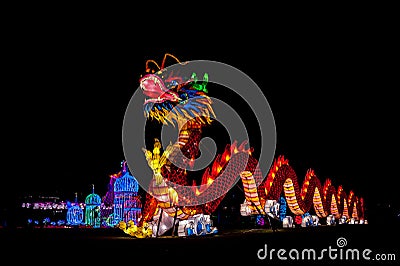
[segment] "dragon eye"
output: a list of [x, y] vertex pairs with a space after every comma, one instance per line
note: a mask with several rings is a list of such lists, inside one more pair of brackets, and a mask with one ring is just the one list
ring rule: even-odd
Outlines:
[[172, 80], [170, 83], [171, 86], [177, 86], [178, 84], [179, 83], [175, 80]]
[[184, 93], [180, 95], [180, 99], [181, 98], [183, 102], [187, 100], [188, 98], [188, 94], [186, 93]]

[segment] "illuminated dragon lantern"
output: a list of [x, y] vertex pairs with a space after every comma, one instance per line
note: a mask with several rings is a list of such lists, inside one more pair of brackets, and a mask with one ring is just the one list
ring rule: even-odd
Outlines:
[[[176, 57], [166, 53], [160, 67], [153, 59], [146, 62], [146, 74], [139, 79], [141, 89], [146, 98], [144, 105], [144, 115], [149, 119], [167, 125], [176, 125], [179, 130], [178, 140], [163, 150], [159, 140], [155, 139], [153, 150], [143, 150], [148, 163], [153, 172], [153, 178], [145, 200], [141, 218], [137, 227], [139, 231], [151, 228], [154, 236], [161, 235], [178, 224], [178, 235], [183, 236], [191, 234], [208, 234], [217, 232], [208, 218], [216, 209], [224, 197], [220, 191], [227, 191], [241, 178], [245, 195], [245, 200], [241, 207], [241, 215], [266, 215], [271, 206], [277, 202], [283, 193], [288, 207], [294, 215], [301, 215], [307, 212], [313, 207], [317, 216], [322, 218], [332, 215], [338, 218], [344, 217], [362, 220], [364, 213], [363, 201], [351, 191], [348, 196], [340, 185], [336, 190], [329, 179], [322, 184], [312, 169], [308, 170], [301, 186], [294, 171], [284, 157], [280, 156], [275, 159], [266, 177], [263, 176], [258, 165], [258, 160], [251, 155], [252, 149], [246, 147], [247, 142], [228, 144], [225, 149], [203, 173], [201, 184], [190, 184], [186, 168], [190, 168], [199, 154], [199, 143], [202, 137], [202, 128], [212, 123], [215, 116], [207, 89], [208, 73], [199, 81], [195, 72], [187, 78], [164, 66], [167, 57], [173, 58], [176, 62], [185, 67]], [[180, 162], [179, 167], [172, 162]]]

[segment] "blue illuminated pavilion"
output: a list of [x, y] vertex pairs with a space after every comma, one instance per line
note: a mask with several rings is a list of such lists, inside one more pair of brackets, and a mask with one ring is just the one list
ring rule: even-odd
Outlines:
[[101, 197], [98, 195], [94, 193], [94, 185], [92, 185], [92, 193], [87, 196], [85, 200], [85, 224], [92, 227], [97, 228], [99, 228], [101, 224], [101, 217], [100, 213], [101, 201]]
[[130, 175], [126, 168], [126, 161], [123, 164], [122, 176], [116, 179], [114, 186], [114, 215], [127, 223], [130, 220], [134, 221], [136, 225], [141, 215], [141, 203], [140, 198], [138, 194], [139, 187], [138, 182], [132, 175]]
[[82, 209], [78, 202], [77, 197], [77, 193], [75, 193], [75, 204], [70, 206], [67, 211], [67, 217], [66, 217], [68, 225], [77, 226], [82, 224], [84, 216], [83, 210]]

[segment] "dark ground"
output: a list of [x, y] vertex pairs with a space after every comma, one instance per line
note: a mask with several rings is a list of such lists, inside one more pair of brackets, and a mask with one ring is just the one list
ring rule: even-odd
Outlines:
[[[210, 265], [241, 262], [242, 265], [267, 264], [320, 264], [320, 260], [303, 260], [295, 261], [290, 259], [283, 261], [278, 259], [276, 251], [280, 249], [287, 249], [286, 258], [290, 249], [315, 249], [318, 256], [323, 248], [338, 248], [336, 242], [339, 237], [344, 237], [347, 241], [347, 245], [341, 249], [357, 249], [361, 252], [367, 248], [372, 250], [370, 262], [361, 258], [357, 261], [336, 259], [332, 261], [325, 252], [324, 260], [328, 265], [339, 264], [354, 264], [383, 265], [394, 264], [400, 260], [399, 225], [394, 225], [378, 227], [369, 225], [350, 225], [324, 226], [305, 228], [280, 229], [276, 232], [266, 229], [259, 229], [221, 230], [219, 234], [211, 236], [181, 238], [164, 236], [159, 238], [139, 239], [130, 237], [118, 229], [51, 229], [47, 228], [25, 229], [0, 229], [1, 251], [1, 256], [12, 260], [14, 265], [21, 262], [42, 263], [49, 265], [71, 263], [79, 265], [90, 264], [112, 264], [127, 263], [131, 265], [179, 265], [201, 264]], [[272, 261], [268, 257], [264, 260], [259, 260], [256, 252], [266, 244], [269, 251], [275, 249]], [[395, 254], [397, 261], [378, 261], [372, 258], [378, 253], [383, 254]]]

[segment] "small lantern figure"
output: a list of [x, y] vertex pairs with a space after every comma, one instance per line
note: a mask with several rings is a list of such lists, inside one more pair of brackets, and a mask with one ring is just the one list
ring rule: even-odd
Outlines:
[[94, 193], [94, 185], [92, 185], [92, 193], [87, 196], [85, 200], [85, 224], [94, 228], [99, 228], [101, 223], [100, 210], [101, 201], [101, 197], [98, 195]]
[[287, 206], [285, 198], [282, 196], [281, 195], [279, 202], [280, 206], [279, 213], [279, 217], [280, 221], [284, 221], [283, 220], [286, 216], [286, 212]]
[[81, 225], [83, 220], [84, 215], [83, 211], [78, 202], [77, 197], [77, 193], [75, 193], [75, 204], [68, 208], [67, 215], [67, 222], [69, 225], [76, 226]]
[[138, 220], [141, 216], [141, 207], [142, 209], [140, 198], [138, 194], [138, 188], [139, 190], [138, 181], [131, 175], [130, 175], [126, 168], [126, 161], [123, 164], [122, 176], [116, 179], [114, 186], [114, 214], [118, 217], [123, 221], [127, 222], [131, 220], [136, 224], [138, 223]]

